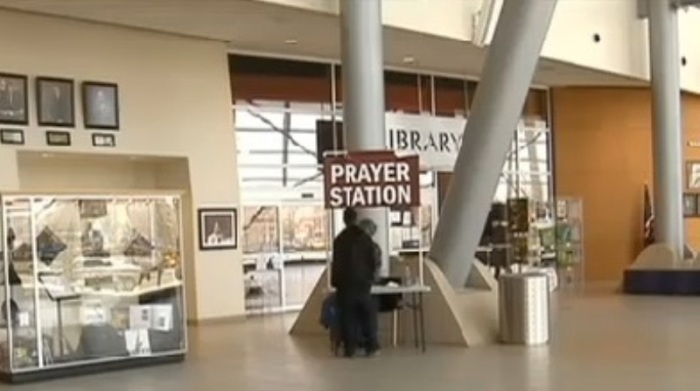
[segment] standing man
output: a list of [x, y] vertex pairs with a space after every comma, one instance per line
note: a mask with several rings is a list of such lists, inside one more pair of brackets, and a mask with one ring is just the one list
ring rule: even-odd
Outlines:
[[377, 259], [376, 247], [370, 235], [357, 225], [357, 212], [351, 208], [344, 210], [343, 218], [345, 226], [343, 230], [335, 239], [333, 245], [333, 257], [331, 269], [331, 282], [337, 293], [337, 301], [340, 313], [341, 330], [345, 357], [353, 357], [359, 342], [357, 338], [362, 337], [362, 342], [368, 356], [374, 355], [379, 349], [377, 334], [377, 310], [376, 305], [371, 295], [371, 288], [373, 284], [377, 265], [381, 261]]

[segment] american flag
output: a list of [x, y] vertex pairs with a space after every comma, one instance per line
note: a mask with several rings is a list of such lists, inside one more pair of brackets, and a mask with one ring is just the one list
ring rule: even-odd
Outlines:
[[644, 200], [643, 211], [644, 215], [643, 217], [644, 221], [643, 225], [644, 233], [644, 246], [645, 248], [655, 242], [654, 233], [654, 216], [653, 207], [650, 194], [648, 185], [646, 183], [644, 186]]

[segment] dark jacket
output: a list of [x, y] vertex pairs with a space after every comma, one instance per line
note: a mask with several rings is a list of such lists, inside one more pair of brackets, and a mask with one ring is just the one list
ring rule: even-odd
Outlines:
[[372, 239], [367, 233], [357, 226], [347, 226], [335, 239], [333, 245], [333, 256], [331, 268], [331, 282], [334, 287], [339, 290], [355, 290], [360, 292], [369, 290], [374, 282], [377, 265], [381, 262], [377, 258], [376, 246]]

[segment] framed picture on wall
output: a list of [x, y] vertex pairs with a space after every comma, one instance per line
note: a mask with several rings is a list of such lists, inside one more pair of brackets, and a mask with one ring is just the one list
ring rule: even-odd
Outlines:
[[238, 214], [236, 208], [202, 208], [198, 210], [199, 238], [199, 246], [200, 250], [215, 250], [236, 249], [238, 246]]
[[700, 191], [700, 161], [690, 161], [686, 163], [686, 188], [690, 190], [696, 190]]
[[82, 104], [85, 129], [94, 129], [119, 130], [119, 97], [117, 84], [112, 83], [92, 82], [84, 82], [82, 85]]
[[38, 121], [40, 126], [65, 127], [75, 127], [74, 106], [74, 81], [67, 79], [41, 77], [36, 79]]
[[0, 123], [16, 125], [28, 125], [28, 105], [27, 82], [27, 76], [4, 73], [0, 73]]
[[692, 193], [685, 193], [683, 196], [683, 211], [684, 217], [698, 217], [698, 194]]

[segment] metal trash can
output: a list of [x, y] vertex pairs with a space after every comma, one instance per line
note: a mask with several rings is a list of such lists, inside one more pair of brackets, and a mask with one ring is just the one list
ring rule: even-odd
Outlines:
[[499, 310], [500, 336], [501, 342], [509, 344], [536, 345], [548, 344], [550, 335], [550, 302], [549, 283], [547, 274], [533, 272], [529, 273], [502, 275], [499, 280]]

